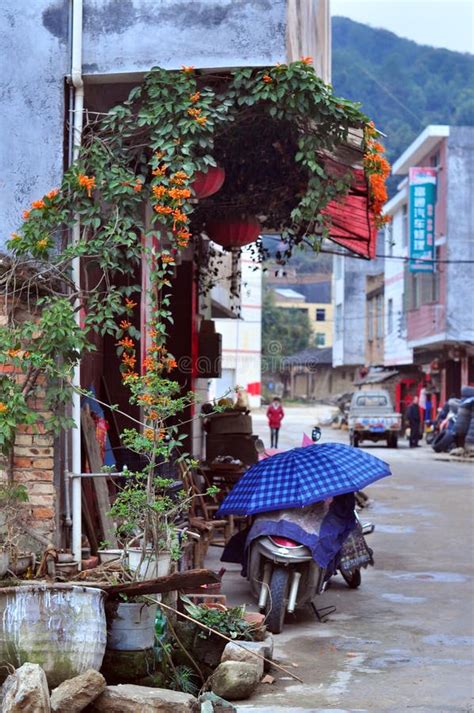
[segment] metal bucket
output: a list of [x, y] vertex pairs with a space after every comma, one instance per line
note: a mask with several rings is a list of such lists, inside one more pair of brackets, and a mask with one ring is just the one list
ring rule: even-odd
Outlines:
[[4, 664], [10, 664], [16, 668], [27, 662], [40, 664], [45, 671], [49, 686], [53, 688], [66, 680], [84, 672], [90, 668], [100, 670], [106, 646], [106, 622], [104, 608], [104, 594], [100, 589], [68, 584], [34, 584], [25, 586], [0, 588], [0, 683], [8, 675]]
[[130, 602], [126, 603], [120, 603], [117, 608], [117, 612], [115, 616], [111, 621], [107, 639], [107, 648], [110, 649], [124, 651], [135, 651], [149, 649], [154, 646], [155, 630], [155, 621], [157, 609], [157, 605], [150, 604], [146, 604], [142, 602]]

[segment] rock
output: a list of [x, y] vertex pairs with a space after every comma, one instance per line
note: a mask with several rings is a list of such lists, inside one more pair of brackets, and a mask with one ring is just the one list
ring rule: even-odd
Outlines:
[[106, 649], [102, 664], [101, 672], [104, 676], [108, 685], [124, 684], [127, 683], [141, 685], [141, 679], [150, 676], [154, 676], [156, 672], [156, 660], [155, 653], [153, 648], [136, 651], [125, 651]]
[[221, 658], [221, 662], [230, 661], [244, 661], [254, 665], [258, 668], [260, 679], [263, 675], [264, 667], [264, 661], [259, 657], [254, 655], [255, 653], [264, 656], [265, 647], [263, 642], [254, 642], [242, 641], [237, 644], [233, 642], [227, 644]]
[[201, 705], [201, 713], [204, 713], [203, 709], [203, 705], [207, 703], [211, 704], [214, 713], [237, 713], [237, 709], [229, 702], [212, 692], [206, 692], [200, 696], [198, 700]]
[[256, 688], [260, 680], [261, 674], [261, 670], [255, 665], [246, 661], [226, 661], [221, 663], [211, 677], [209, 682], [213, 692], [225, 699], [232, 700], [240, 700], [248, 698]]
[[6, 679], [2, 687], [3, 702], [2, 703], [2, 713], [50, 713], [49, 689], [44, 671], [38, 664], [25, 663]]
[[104, 676], [95, 670], [89, 668], [86, 672], [64, 682], [54, 689], [51, 695], [51, 711], [54, 713], [79, 713], [97, 698], [106, 689], [106, 682]]
[[131, 684], [120, 684], [115, 686], [108, 686], [105, 690], [94, 702], [90, 708], [91, 713], [198, 713], [200, 707], [195, 697], [189, 694], [158, 688], [148, 688]]
[[[273, 636], [270, 632], [267, 632], [264, 639], [263, 643], [264, 649], [264, 657], [270, 661], [273, 660], [274, 641]], [[264, 670], [267, 671], [271, 668], [271, 664], [266, 662], [264, 664]]]

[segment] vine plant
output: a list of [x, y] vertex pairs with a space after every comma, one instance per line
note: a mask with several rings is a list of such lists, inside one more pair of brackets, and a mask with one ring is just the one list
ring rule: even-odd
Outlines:
[[[169, 459], [183, 444], [176, 421], [193, 398], [192, 394], [183, 395], [172, 375], [177, 363], [165, 344], [172, 321], [170, 298], [176, 261], [192, 242], [196, 254], [209, 217], [257, 214], [262, 226], [280, 232], [289, 252], [303, 239], [317, 250], [329, 228], [321, 212], [329, 201], [345, 196], [351, 180], [350, 166], [345, 176], [332, 176], [326, 171], [324, 157], [346, 146], [350, 130], [359, 129], [368, 173], [382, 175], [386, 167], [367, 157], [376, 153], [373, 128], [355, 104], [336, 97], [315, 73], [309, 57], [295, 63], [262, 69], [244, 69], [216, 76], [201, 75], [189, 66], [173, 72], [154, 67], [123, 103], [87, 122], [78, 160], [65, 172], [61, 185], [32, 203], [23, 214], [23, 224], [8, 242], [10, 256], [4, 260], [0, 280], [9, 322], [0, 329], [0, 447], [4, 457], [12, 453], [18, 426], [35, 423], [38, 429], [57, 432], [72, 425], [66, 408], [71, 395], [73, 370], [82, 355], [93, 349], [92, 334], [115, 336], [123, 382], [130, 390], [130, 401], [141, 408], [139, 423], [122, 434], [127, 446], [147, 457], [146, 476], [149, 505], [154, 506], [153, 484], [156, 462]], [[139, 335], [133, 319], [140, 292], [136, 277], [140, 266], [149, 273], [151, 313], [145, 347], [138, 348]], [[216, 196], [197, 202], [192, 186], [195, 176], [220, 162], [228, 175], [223, 188]], [[82, 261], [81, 285], [73, 282], [73, 261]], [[372, 204], [375, 220], [381, 220], [381, 205], [372, 189]], [[67, 237], [77, 221], [81, 222], [79, 239], [73, 244]], [[30, 304], [30, 314], [24, 317], [21, 307]], [[82, 316], [80, 326], [75, 318], [79, 309]], [[43, 400], [39, 413], [35, 396]]]

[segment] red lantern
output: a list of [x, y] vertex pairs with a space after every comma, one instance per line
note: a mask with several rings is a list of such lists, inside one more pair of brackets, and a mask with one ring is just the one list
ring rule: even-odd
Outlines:
[[225, 179], [225, 171], [223, 168], [210, 166], [205, 173], [200, 171], [196, 173], [192, 186], [193, 191], [198, 199], [202, 199], [212, 195], [219, 191], [223, 184]]
[[240, 248], [251, 243], [256, 241], [261, 231], [261, 227], [257, 219], [253, 216], [249, 216], [241, 219], [230, 219], [227, 221], [209, 221], [206, 225], [206, 232], [209, 238], [226, 249]]

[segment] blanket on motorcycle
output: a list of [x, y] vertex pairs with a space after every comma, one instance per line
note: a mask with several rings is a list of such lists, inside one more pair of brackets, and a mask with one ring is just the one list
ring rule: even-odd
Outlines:
[[306, 507], [259, 514], [254, 521], [250, 529], [233, 537], [225, 547], [221, 560], [225, 562], [233, 562], [241, 564], [245, 568], [248, 548], [255, 539], [264, 536], [279, 536], [294, 540], [308, 547], [316, 563], [323, 568], [335, 568], [342, 545], [344, 541], [356, 525], [354, 510], [355, 501], [354, 492], [334, 497], [329, 505], [324, 502], [318, 502]]

